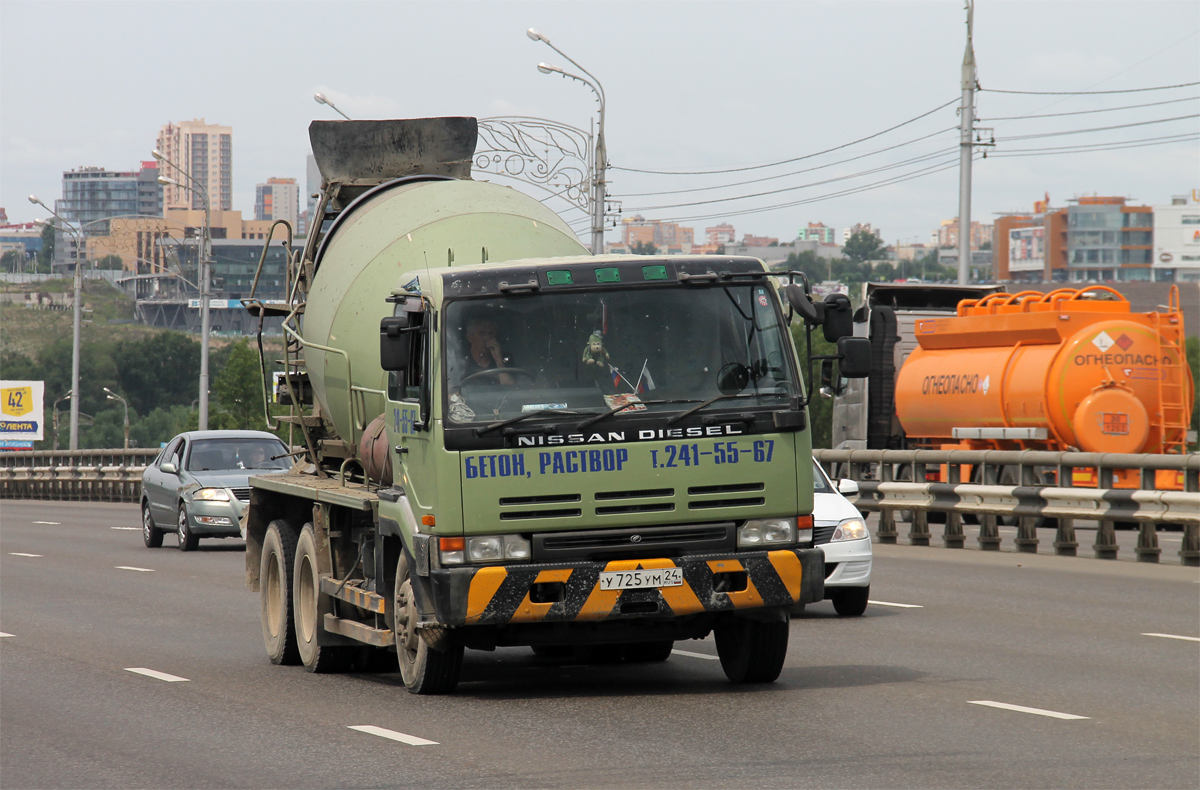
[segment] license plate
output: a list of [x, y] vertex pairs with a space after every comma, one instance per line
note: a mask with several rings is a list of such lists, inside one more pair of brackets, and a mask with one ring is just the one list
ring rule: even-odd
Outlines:
[[644, 569], [625, 571], [608, 571], [600, 573], [599, 582], [600, 590], [615, 590], [671, 587], [683, 585], [682, 569], [675, 567], [649, 570]]

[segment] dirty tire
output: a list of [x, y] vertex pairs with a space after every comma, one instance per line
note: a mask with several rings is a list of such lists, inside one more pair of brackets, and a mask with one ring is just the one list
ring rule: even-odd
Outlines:
[[837, 614], [844, 617], [857, 617], [862, 615], [867, 607], [868, 603], [870, 588], [866, 587], [854, 587], [832, 590], [830, 597]]
[[625, 659], [629, 662], [641, 663], [660, 662], [667, 660], [671, 654], [674, 642], [670, 640], [659, 640], [661, 641], [630, 643], [625, 648]]
[[395, 622], [394, 627], [398, 663], [403, 682], [410, 693], [425, 695], [452, 693], [458, 682], [463, 655], [463, 646], [454, 644], [441, 651], [432, 648], [417, 632], [418, 612], [412, 588], [412, 581], [407, 558], [402, 554], [397, 566], [395, 578], [394, 601]]
[[199, 537], [190, 530], [186, 504], [181, 502], [179, 507], [176, 533], [178, 540], [178, 545], [180, 550], [186, 552], [195, 551], [199, 543]]
[[158, 548], [162, 546], [164, 536], [163, 531], [154, 525], [153, 519], [147, 502], [143, 501], [141, 510], [142, 522], [142, 535], [144, 543], [147, 548]]
[[313, 525], [309, 523], [304, 526], [296, 543], [293, 576], [293, 599], [292, 607], [297, 648], [301, 662], [308, 671], [316, 673], [330, 673], [342, 671], [348, 663], [350, 647], [320, 645], [320, 635], [323, 630], [324, 615], [332, 610], [330, 598], [320, 594], [315, 535]]
[[297, 648], [292, 606], [292, 591], [296, 543], [297, 539], [293, 530], [285, 521], [275, 520], [269, 524], [262, 546], [260, 570], [262, 632], [267, 653], [273, 664], [293, 665], [300, 663], [300, 656]]
[[730, 624], [713, 629], [720, 663], [728, 679], [734, 683], [766, 683], [775, 681], [781, 672], [787, 651], [789, 630], [789, 623], [787, 619], [780, 621], [737, 620]]

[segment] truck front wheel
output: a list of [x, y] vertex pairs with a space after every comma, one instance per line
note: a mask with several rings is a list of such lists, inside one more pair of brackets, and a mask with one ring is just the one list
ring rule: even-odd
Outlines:
[[734, 683], [763, 683], [775, 681], [781, 672], [787, 651], [789, 631], [789, 619], [765, 621], [741, 619], [714, 629], [714, 633], [718, 655], [722, 668], [730, 681]]
[[397, 566], [395, 586], [394, 626], [396, 647], [400, 672], [405, 686], [411, 693], [427, 695], [448, 693], [453, 691], [458, 681], [463, 655], [463, 647], [459, 645], [448, 646], [443, 650], [434, 649], [418, 633], [419, 614], [412, 586], [412, 582], [407, 557], [402, 554]]
[[260, 568], [261, 590], [261, 614], [264, 642], [270, 660], [276, 664], [298, 664], [300, 659], [297, 647], [292, 605], [293, 572], [297, 537], [292, 529], [285, 521], [275, 520], [270, 523], [263, 541]]
[[319, 633], [323, 629], [324, 615], [331, 611], [328, 598], [320, 593], [315, 534], [313, 524], [305, 524], [296, 545], [294, 571], [293, 604], [296, 638], [300, 660], [310, 672], [319, 673], [338, 672], [345, 668], [350, 654], [346, 646], [320, 645]]

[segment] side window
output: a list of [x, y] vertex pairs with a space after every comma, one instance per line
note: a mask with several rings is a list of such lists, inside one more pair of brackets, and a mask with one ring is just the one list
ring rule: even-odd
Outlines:
[[389, 371], [387, 389], [389, 399], [397, 401], [404, 400], [412, 401], [421, 400], [426, 382], [426, 361], [428, 357], [428, 333], [424, 331], [426, 312], [404, 312], [398, 304], [394, 315], [408, 317], [408, 326], [414, 329], [404, 334], [410, 348], [408, 368], [398, 371]]
[[159, 465], [168, 462], [174, 462], [178, 464], [178, 461], [175, 456], [176, 451], [182, 446], [183, 438], [176, 438], [161, 451], [157, 461]]
[[183, 461], [187, 447], [187, 443], [181, 439], [175, 448], [169, 459], [176, 464], [178, 468], [183, 469]]

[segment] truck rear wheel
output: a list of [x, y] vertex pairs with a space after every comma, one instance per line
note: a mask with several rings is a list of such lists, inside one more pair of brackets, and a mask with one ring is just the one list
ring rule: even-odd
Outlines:
[[314, 526], [310, 523], [304, 526], [296, 544], [293, 579], [293, 605], [296, 639], [299, 657], [305, 668], [314, 673], [327, 673], [338, 672], [345, 668], [349, 656], [347, 647], [321, 645], [319, 637], [325, 614], [332, 611], [329, 598], [320, 593]]
[[394, 601], [395, 622], [394, 627], [398, 662], [402, 679], [409, 692], [423, 695], [451, 693], [457, 685], [463, 656], [463, 647], [459, 645], [448, 646], [443, 650], [434, 649], [418, 632], [419, 616], [407, 557], [402, 554], [397, 566]]
[[270, 523], [263, 541], [260, 569], [261, 591], [261, 614], [264, 642], [271, 663], [289, 665], [299, 663], [300, 658], [297, 647], [292, 607], [292, 594], [296, 537], [294, 532], [285, 521], [275, 520]]
[[786, 619], [773, 621], [762, 621], [739, 619], [730, 624], [715, 628], [714, 633], [718, 655], [723, 670], [732, 683], [763, 683], [776, 681], [781, 671], [786, 657], [790, 622]]

